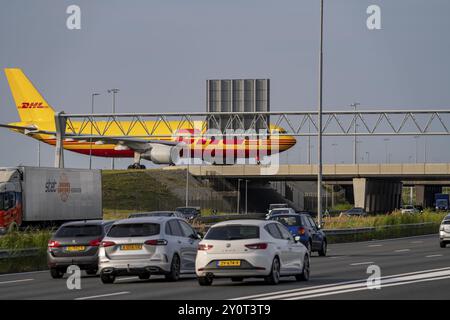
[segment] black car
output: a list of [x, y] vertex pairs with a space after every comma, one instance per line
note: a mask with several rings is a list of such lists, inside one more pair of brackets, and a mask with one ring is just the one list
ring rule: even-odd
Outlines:
[[186, 220], [192, 220], [195, 218], [200, 215], [200, 208], [198, 207], [177, 207], [175, 210], [178, 212], [182, 213]]
[[307, 248], [309, 252], [317, 252], [321, 256], [326, 256], [327, 250], [327, 241], [325, 233], [319, 228], [309, 214], [304, 214], [301, 213], [297, 214], [285, 214], [275, 215], [269, 218], [269, 220], [274, 220], [279, 222], [286, 226], [293, 236], [300, 236], [300, 240]]
[[48, 243], [47, 257], [47, 261], [51, 276], [54, 278], [62, 278], [69, 265], [77, 265], [82, 270], [86, 270], [86, 274], [93, 275], [97, 274], [98, 264], [98, 253], [99, 245], [114, 221], [91, 220], [89, 221], [79, 221], [66, 223], [60, 226]]

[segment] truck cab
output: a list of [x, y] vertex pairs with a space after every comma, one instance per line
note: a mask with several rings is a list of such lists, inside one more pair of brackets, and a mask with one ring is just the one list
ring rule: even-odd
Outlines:
[[0, 174], [0, 234], [6, 233], [8, 231], [13, 230], [18, 228], [22, 222], [22, 197], [20, 177], [20, 173], [17, 171], [1, 171]]

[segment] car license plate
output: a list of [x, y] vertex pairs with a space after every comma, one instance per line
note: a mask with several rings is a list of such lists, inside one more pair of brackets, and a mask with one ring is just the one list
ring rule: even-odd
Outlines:
[[221, 260], [223, 261], [218, 261], [217, 264], [218, 267], [239, 267], [241, 265], [241, 261], [239, 260]]
[[142, 245], [140, 244], [131, 244], [127, 245], [123, 245], [121, 246], [121, 250], [140, 250], [142, 249]]
[[87, 248], [84, 246], [69, 246], [65, 248], [67, 249], [65, 250], [73, 252], [76, 251], [83, 251]]

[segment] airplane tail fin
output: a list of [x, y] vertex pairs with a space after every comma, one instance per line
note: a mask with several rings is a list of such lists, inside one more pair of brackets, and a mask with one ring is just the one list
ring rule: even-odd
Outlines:
[[54, 111], [45, 100], [22, 71], [21, 69], [15, 68], [6, 68], [5, 73], [14, 99], [20, 118], [22, 122], [31, 122], [36, 123], [46, 121], [52, 121], [54, 118]]

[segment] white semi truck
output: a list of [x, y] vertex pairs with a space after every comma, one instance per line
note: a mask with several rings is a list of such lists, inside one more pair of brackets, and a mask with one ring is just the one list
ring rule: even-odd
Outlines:
[[4, 233], [10, 230], [29, 225], [56, 225], [68, 221], [81, 220], [102, 219], [102, 197], [101, 174], [100, 170], [72, 169], [64, 169], [22, 166], [16, 167], [0, 168], [0, 233]]

